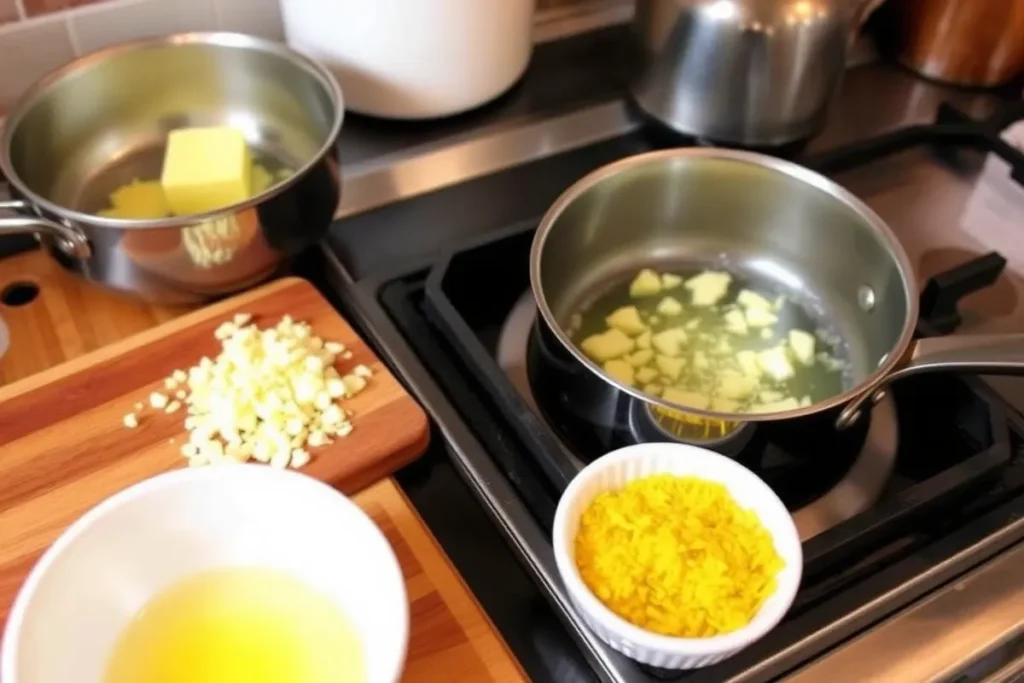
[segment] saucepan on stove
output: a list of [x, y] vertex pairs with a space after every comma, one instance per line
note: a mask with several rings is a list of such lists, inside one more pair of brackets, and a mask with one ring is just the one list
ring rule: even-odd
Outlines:
[[[565, 191], [543, 218], [531, 248], [531, 285], [540, 315], [534, 337], [546, 353], [530, 355], [530, 364], [546, 364], [558, 375], [566, 396], [578, 397], [576, 411], [603, 411], [626, 395], [653, 414], [714, 420], [730, 425], [794, 418], [835, 410], [839, 429], [853, 424], [865, 402], [879, 401], [890, 381], [924, 372], [939, 371], [1024, 375], [1024, 335], [966, 336], [914, 340], [919, 297], [910, 261], [891, 229], [869, 208], [837, 184], [797, 164], [758, 154], [717, 149], [685, 148], [637, 155], [596, 170]], [[530, 367], [531, 375], [543, 374], [546, 367]]]

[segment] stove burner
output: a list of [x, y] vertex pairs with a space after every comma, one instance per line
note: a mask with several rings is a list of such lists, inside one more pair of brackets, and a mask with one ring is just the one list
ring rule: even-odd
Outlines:
[[[894, 469], [897, 451], [898, 433], [895, 405], [891, 397], [887, 396], [873, 407], [863, 443], [858, 452], [854, 453], [850, 467], [832, 488], [819, 497], [792, 512], [801, 540], [807, 540], [867, 510], [878, 500]], [[526, 292], [517, 302], [506, 319], [499, 336], [496, 355], [498, 365], [530, 408], [544, 419], [528, 378], [526, 363], [528, 342], [536, 317], [536, 308], [530, 293]], [[754, 423], [743, 423], [721, 443], [707, 442], [700, 444], [731, 455], [745, 462], [741, 451], [757, 434]], [[655, 429], [662, 434], [653, 438], [679, 438], [662, 428], [651, 413], [644, 411], [631, 411], [634, 432], [645, 436]], [[582, 467], [585, 462], [561, 439], [560, 444], [570, 460]], [[822, 458], [839, 457], [838, 453], [822, 452]], [[636, 401], [637, 406], [647, 405]]]
[[734, 422], [705, 418], [644, 403], [640, 401], [633, 401], [629, 414], [630, 430], [644, 441], [676, 440], [710, 449], [735, 458], [748, 443], [753, 434], [755, 427], [754, 423]]

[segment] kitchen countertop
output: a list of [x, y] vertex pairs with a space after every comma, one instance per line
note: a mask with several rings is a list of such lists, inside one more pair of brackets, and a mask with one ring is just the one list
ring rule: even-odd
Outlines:
[[[349, 207], [343, 210], [344, 220], [333, 227], [328, 241], [353, 279], [388, 268], [391, 261], [425, 259], [455, 241], [464, 240], [484, 229], [537, 217], [567, 184], [589, 169], [557, 164], [558, 177], [536, 178], [526, 151], [515, 169], [507, 170], [530, 188], [519, 197], [496, 197], [476, 168], [459, 168], [466, 174], [415, 184], [414, 194], [434, 193], [415, 205], [416, 217], [426, 225], [445, 224], [443, 237], [424, 230], [420, 238], [396, 247], [390, 225], [409, 219], [409, 203], [385, 204], [410, 197], [400, 184], [389, 182], [433, 155], [435, 159], [453, 149], [505, 138], [521, 143], [520, 131], [555, 119], [571, 120], [580, 110], [596, 111], [605, 118], [636, 126], [618, 100], [623, 94], [621, 39], [623, 27], [613, 27], [539, 47], [526, 78], [508, 94], [481, 109], [449, 120], [418, 123], [379, 122], [353, 115], [348, 117], [340, 143]], [[578, 651], [472, 492], [439, 449], [433, 449], [427, 459], [398, 473], [399, 482], [533, 680], [566, 683], [595, 680]], [[948, 101], [976, 116], [985, 115], [1002, 97], [930, 84], [897, 67], [874, 63], [849, 70], [825, 132], [811, 143], [810, 151], [821, 151], [902, 125], [930, 121], [940, 101]], [[587, 140], [583, 130], [575, 144], [598, 143], [597, 155], [612, 159], [631, 151], [611, 135]], [[454, 193], [475, 197], [474, 204], [488, 215], [449, 215], [444, 203]], [[0, 238], [0, 253], [17, 247], [14, 241]], [[373, 194], [374, 200], [361, 202], [360, 197]]]

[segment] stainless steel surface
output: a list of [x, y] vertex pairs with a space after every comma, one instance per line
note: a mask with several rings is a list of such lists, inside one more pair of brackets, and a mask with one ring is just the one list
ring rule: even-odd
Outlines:
[[1000, 646], [1024, 634], [1024, 546], [1019, 544], [907, 609], [891, 621], [880, 624], [831, 655], [808, 666], [786, 680], [793, 683], [876, 681], [904, 681], [918, 683], [937, 683], [949, 681]]
[[[837, 643], [840, 633], [854, 627], [860, 629], [870, 626], [874, 621], [870, 615], [883, 605], [905, 605], [909, 603], [902, 598], [922, 589], [930, 593], [954, 579], [962, 581], [974, 576], [979, 571], [976, 567], [990, 558], [996, 557], [1024, 539], [1024, 518], [1018, 520], [953, 557], [925, 569], [912, 580], [846, 614], [818, 632], [773, 655], [758, 665], [723, 683], [738, 683], [776, 679], [784, 670], [780, 665], [814, 642]], [[951, 640], [966, 638], [972, 624], [958, 618], [959, 614], [947, 614], [944, 633]], [[872, 676], [868, 680], [889, 681], [917, 681], [941, 680], [942, 670], [928, 667], [928, 660], [918, 663], [920, 672], [928, 674], [925, 679], [890, 679]], [[883, 622], [899, 631], [911, 625], [906, 612], [899, 612]], [[815, 661], [827, 662], [859, 641], [852, 640]], [[1024, 628], [1024, 613], [1018, 610], [1015, 616], [1018, 628]], [[891, 656], [905, 666], [911, 666], [902, 656], [890, 651]], [[810, 683], [824, 679], [811, 676], [804, 681]], [[928, 604], [926, 598], [915, 604]], [[954, 583], [951, 590], [958, 590]]]
[[[861, 450], [852, 466], [843, 478], [823, 496], [792, 513], [801, 539], [807, 540], [870, 508], [879, 498], [888, 482], [896, 461], [899, 433], [894, 400], [890, 397], [872, 408], [870, 424]], [[527, 347], [531, 330], [536, 320], [536, 306], [532, 295], [528, 291], [519, 300], [504, 323], [499, 337], [495, 356], [499, 366], [509, 378], [513, 386], [535, 413], [540, 414], [530, 383], [527, 371]], [[561, 444], [576, 469], [582, 469], [584, 465], [567, 446]], [[747, 423], [746, 427], [752, 428], [756, 425]]]
[[[563, 194], [540, 223], [531, 255], [531, 284], [543, 319], [563, 348], [607, 384], [651, 404], [727, 420], [752, 422], [803, 416], [847, 403], [836, 422], [839, 429], [853, 424], [864, 401], [871, 400], [888, 383], [905, 376], [931, 371], [1024, 375], [1024, 335], [961, 337], [910, 343], [917, 317], [917, 292], [910, 260], [897, 239], [879, 217], [843, 188], [806, 169], [773, 157], [718, 149], [685, 148], [648, 153], [608, 165], [583, 178]], [[612, 283], [627, 278], [640, 269], [658, 264], [718, 266], [738, 273], [755, 273], [777, 285], [777, 289], [820, 315], [822, 321], [843, 340], [849, 376], [844, 391], [801, 408], [775, 413], [720, 413], [672, 403], [610, 378], [578, 349], [566, 332], [570, 319]]]
[[[810, 415], [848, 402], [895, 368], [911, 339], [917, 318], [917, 298], [912, 268], [901, 246], [883, 222], [851, 194], [818, 174], [775, 157], [718, 149], [682, 148], [638, 155], [598, 169], [564, 192], [542, 220], [534, 238], [530, 267], [531, 285], [542, 319], [560, 343], [577, 361], [614, 388], [654, 405], [731, 421], [762, 421]], [[844, 391], [801, 408], [772, 413], [721, 413], [677, 405], [610, 378], [578, 349], [566, 332], [570, 319], [614, 283], [630, 277], [643, 267], [715, 266], [772, 282], [779, 291], [818, 314], [819, 321], [843, 340], [849, 376]], [[878, 294], [874, 307], [866, 308], [860, 295], [865, 287]]]
[[854, 27], [860, 2], [845, 0], [638, 0], [634, 21], [635, 62], [629, 90], [642, 110], [677, 131], [717, 141], [748, 146], [780, 145], [810, 137], [822, 129], [829, 106], [843, 74], [849, 37]]
[[[621, 99], [583, 107], [568, 114], [537, 116], [474, 133], [449, 137], [432, 143], [378, 155], [362, 154], [368, 158], [356, 164], [345, 164], [345, 191], [336, 217], [345, 218], [461, 183], [501, 170], [630, 133], [641, 125]], [[980, 117], [988, 113], [997, 100], [994, 96], [938, 86], [914, 78], [904, 72], [879, 63], [868, 63], [849, 70], [830, 116], [831, 124], [809, 143], [809, 152], [825, 151], [903, 125], [931, 121], [940, 102], [946, 101]]]
[[397, 159], [387, 157], [363, 164], [352, 172], [345, 173], [345, 191], [337, 216], [343, 218], [385, 205], [397, 200], [420, 195], [520, 164], [618, 136], [637, 128], [639, 123], [631, 117], [621, 100], [598, 105], [575, 112], [478, 137], [457, 141], [450, 145]]
[[[331, 75], [317, 64], [279, 44], [240, 34], [199, 33], [170, 36], [109, 48], [74, 61], [33, 86], [8, 115], [0, 144], [0, 174], [7, 177], [15, 201], [3, 207], [16, 216], [0, 219], [0, 230], [35, 233], [65, 267], [101, 284], [159, 302], [192, 303], [241, 289], [271, 274], [287, 256], [315, 242], [326, 232], [339, 198], [339, 175], [333, 147], [344, 115], [341, 94]], [[206, 214], [148, 220], [128, 220], [97, 216], [113, 190], [133, 180], [158, 178], [167, 133], [180, 127], [230, 125], [244, 132], [255, 159], [271, 171], [292, 171], [292, 176], [245, 202]]]
[[854, 423], [863, 404], [871, 400], [890, 383], [898, 379], [927, 372], [941, 371], [979, 374], [1024, 375], [1024, 334], [1000, 335], [955, 336], [917, 340], [910, 348], [909, 360], [885, 377], [881, 377], [867, 386], [862, 394], [844, 407], [837, 419], [837, 427], [844, 428]]
[[[72, 258], [86, 259], [92, 254], [88, 241], [83, 233], [75, 228], [38, 216], [31, 215], [30, 203], [20, 200], [0, 200], [0, 212], [9, 212], [17, 215], [7, 218], [0, 217], [0, 236], [18, 234], [33, 234], [44, 235], [63, 253]], [[0, 178], [0, 186], [4, 185]]]
[[1017, 683], [1024, 679], [1024, 654], [1021, 654], [1009, 661], [992, 674], [987, 676], [983, 679], [984, 683]]

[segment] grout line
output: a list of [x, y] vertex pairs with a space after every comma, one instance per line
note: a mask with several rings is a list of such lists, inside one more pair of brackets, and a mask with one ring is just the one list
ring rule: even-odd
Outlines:
[[69, 18], [77, 16], [92, 14], [118, 8], [143, 4], [150, 0], [103, 0], [103, 1], [72, 7], [63, 11], [63, 14]]
[[65, 27], [73, 52], [76, 57], [82, 56], [80, 45], [80, 43], [74, 23], [69, 16], [65, 16]]

